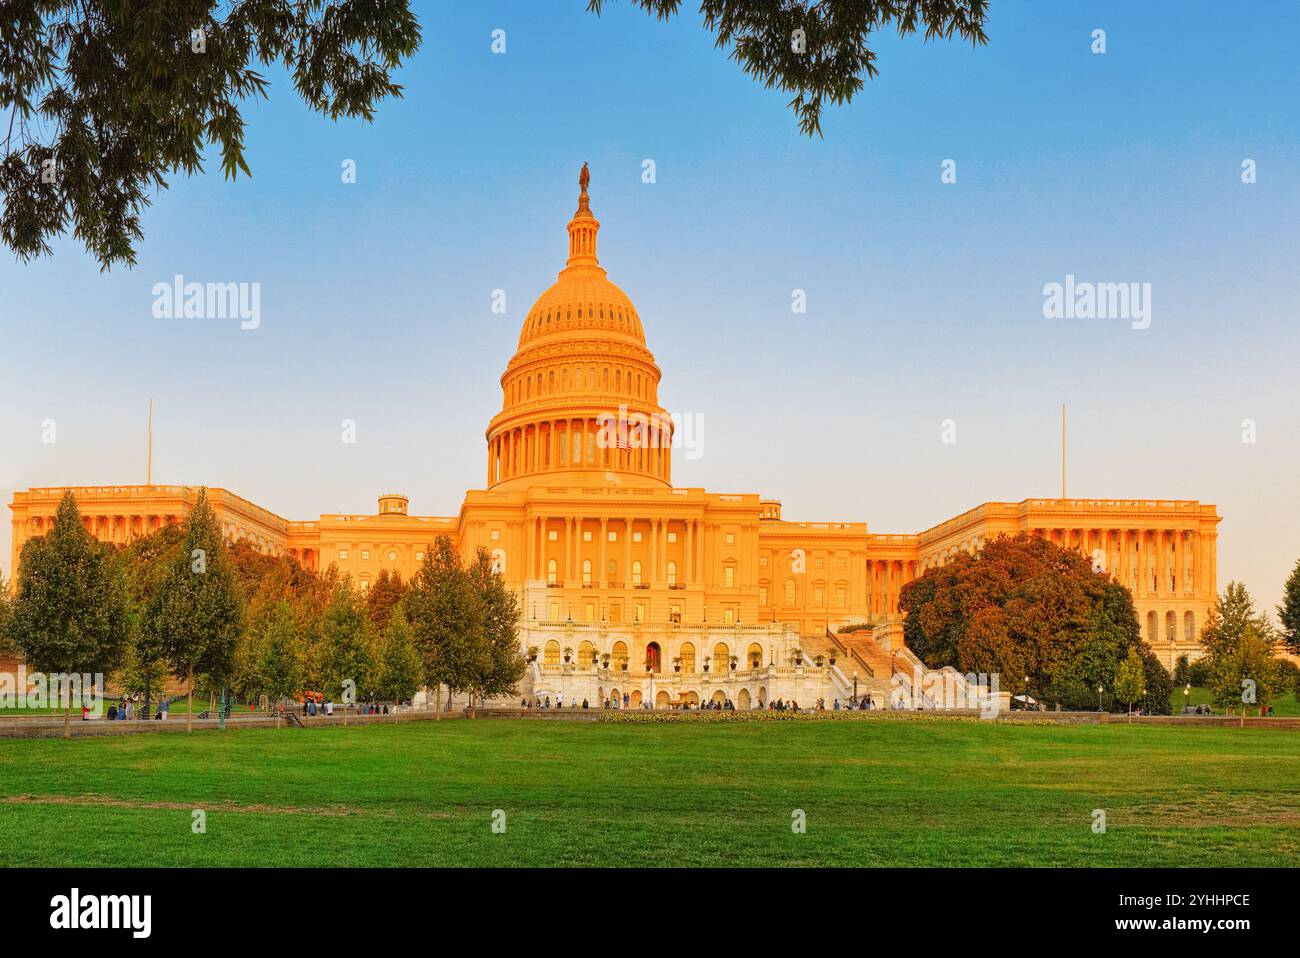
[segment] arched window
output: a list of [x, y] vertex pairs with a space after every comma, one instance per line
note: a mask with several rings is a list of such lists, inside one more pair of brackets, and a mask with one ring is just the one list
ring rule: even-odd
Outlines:
[[560, 656], [561, 652], [559, 643], [554, 640], [550, 640], [545, 644], [543, 662], [546, 667], [558, 667], [560, 663]]
[[590, 559], [583, 560], [582, 569], [582, 581], [584, 585], [590, 585], [592, 582], [592, 563]]
[[550, 559], [547, 564], [547, 580], [548, 584], [556, 584], [557, 580], [557, 561], [554, 559]]
[[591, 668], [596, 653], [595, 646], [589, 641], [585, 640], [579, 645], [577, 665], [581, 668]]
[[696, 658], [695, 646], [690, 642], [684, 642], [680, 648], [679, 652], [679, 656], [681, 660], [681, 669], [683, 673], [691, 673], [695, 672]]
[[1195, 621], [1195, 614], [1192, 610], [1184, 613], [1184, 642], [1189, 645], [1193, 644], [1197, 641], [1197, 637]]
[[793, 579], [789, 579], [785, 584], [784, 591], [785, 604], [792, 607], [795, 603], [795, 583]]
[[633, 585], [640, 585], [642, 582], [642, 565], [640, 560], [634, 560], [632, 564], [632, 581]]
[[712, 657], [713, 667], [716, 672], [723, 673], [729, 671], [729, 651], [728, 646], [724, 643], [718, 643], [714, 645]]
[[747, 660], [750, 667], [755, 668], [761, 667], [763, 654], [761, 645], [755, 643], [751, 643], [748, 648], [747, 655]]
[[676, 585], [677, 581], [677, 566], [676, 562], [670, 560], [667, 564], [667, 581], [670, 586]]
[[621, 671], [625, 670], [628, 662], [628, 648], [625, 642], [621, 641], [617, 641], [612, 645], [611, 658], [613, 666], [616, 671]]

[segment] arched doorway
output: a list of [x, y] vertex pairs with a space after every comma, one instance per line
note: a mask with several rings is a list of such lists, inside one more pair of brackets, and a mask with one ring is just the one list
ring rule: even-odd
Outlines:
[[711, 698], [712, 702], [720, 706], [724, 704], [727, 696], [723, 690], [719, 689], [715, 690]]
[[768, 699], [767, 698], [767, 692], [766, 687], [760, 687], [758, 693], [758, 707], [761, 709], [766, 707]]
[[640, 708], [642, 704], [642, 692], [638, 689], [631, 692], [629, 704], [631, 708]]
[[553, 639], [545, 643], [543, 661], [545, 667], [559, 667], [560, 663], [560, 647], [558, 642]]
[[625, 642], [620, 640], [613, 643], [611, 654], [612, 664], [615, 671], [626, 671], [629, 659], [628, 648]]
[[761, 667], [762, 661], [762, 646], [756, 643], [751, 643], [748, 648], [747, 655], [748, 666], [752, 669]]
[[738, 692], [736, 703], [738, 709], [743, 710], [748, 710], [751, 706], [751, 697], [748, 689], [743, 688]]
[[610, 697], [611, 705], [616, 708], [621, 708], [622, 704], [621, 695], [619, 689], [615, 688], [611, 690]]
[[658, 642], [651, 642], [646, 645], [645, 666], [645, 672], [661, 673], [661, 665], [661, 650]]
[[661, 690], [656, 694], [655, 701], [655, 708], [669, 708], [670, 696], [666, 690]]
[[690, 704], [691, 706], [698, 707], [700, 701], [700, 697], [698, 693], [694, 691], [687, 691], [682, 694], [682, 698], [684, 702]]

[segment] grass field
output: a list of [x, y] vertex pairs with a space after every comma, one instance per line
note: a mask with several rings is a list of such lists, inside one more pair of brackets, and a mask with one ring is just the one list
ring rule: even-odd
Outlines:
[[[1268, 730], [1107, 726], [1023, 726], [970, 722], [896, 720], [632, 726], [505, 719], [422, 722], [363, 728], [293, 729], [0, 742], [0, 865], [140, 866], [145, 865], [688, 865], [974, 865], [1191, 866], [1300, 865], [1300, 734]], [[195, 808], [206, 810], [206, 835], [190, 830]], [[806, 812], [806, 834], [791, 831], [794, 809]], [[506, 812], [505, 833], [491, 831], [493, 809]], [[1092, 831], [1094, 808], [1108, 816], [1104, 835]]]

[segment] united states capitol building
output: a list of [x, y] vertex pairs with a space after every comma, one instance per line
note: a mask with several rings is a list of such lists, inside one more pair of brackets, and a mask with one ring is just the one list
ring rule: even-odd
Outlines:
[[[598, 702], [627, 695], [630, 705], [676, 706], [728, 699], [741, 709], [781, 698], [805, 704], [887, 691], [893, 670], [911, 673], [914, 661], [903, 645], [898, 603], [901, 586], [960, 551], [975, 551], [992, 538], [1026, 531], [1086, 552], [1132, 590], [1143, 633], [1167, 667], [1181, 654], [1198, 655], [1197, 636], [1216, 598], [1217, 510], [1198, 501], [1041, 499], [985, 503], [918, 533], [882, 535], [861, 521], [787, 521], [780, 502], [753, 492], [723, 493], [673, 485], [672, 458], [682, 441], [660, 399], [661, 376], [636, 307], [597, 261], [599, 222], [591, 210], [585, 165], [576, 212], [569, 222], [566, 265], [528, 312], [501, 381], [502, 406], [486, 428], [484, 487], [468, 491], [454, 516], [411, 516], [404, 494], [383, 494], [374, 515], [323, 515], [307, 522], [285, 519], [220, 487], [209, 486], [210, 499], [226, 534], [320, 571], [332, 564], [366, 589], [383, 568], [411, 579], [436, 536], [449, 535], [467, 559], [484, 547], [522, 600], [521, 644], [532, 660], [519, 696]], [[199, 487], [145, 485], [72, 488], [89, 530], [103, 541], [124, 542], [185, 518]], [[23, 542], [48, 530], [66, 486], [16, 491], [11, 505], [15, 570]], [[837, 629], [850, 623], [867, 627], [840, 635]]]

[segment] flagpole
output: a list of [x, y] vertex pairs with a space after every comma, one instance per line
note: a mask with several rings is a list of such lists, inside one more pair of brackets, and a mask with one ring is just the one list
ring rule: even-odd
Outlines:
[[1066, 500], [1066, 406], [1063, 401], [1061, 409], [1061, 499]]
[[147, 467], [147, 477], [146, 486], [151, 488], [152, 482], [152, 399], [150, 399], [148, 406], [148, 444]]

